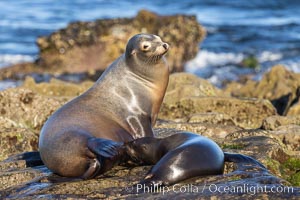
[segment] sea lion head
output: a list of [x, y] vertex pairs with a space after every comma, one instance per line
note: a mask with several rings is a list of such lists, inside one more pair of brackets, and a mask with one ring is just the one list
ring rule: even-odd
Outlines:
[[127, 154], [135, 163], [140, 164], [154, 164], [155, 162], [156, 156], [156, 152], [158, 152], [154, 149], [158, 149], [155, 147], [158, 145], [158, 141], [159, 139], [151, 137], [144, 137], [129, 142], [125, 144]]
[[134, 63], [138, 65], [154, 65], [158, 63], [160, 61], [164, 54], [166, 54], [169, 49], [169, 45], [167, 43], [163, 42], [159, 36], [151, 34], [137, 34], [132, 37], [127, 43], [125, 55], [127, 60], [130, 60], [130, 65]]

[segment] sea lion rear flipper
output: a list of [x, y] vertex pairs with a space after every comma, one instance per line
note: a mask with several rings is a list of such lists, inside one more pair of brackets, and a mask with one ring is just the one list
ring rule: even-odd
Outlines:
[[98, 155], [102, 156], [106, 158], [111, 158], [117, 155], [118, 155], [119, 151], [118, 152], [119, 148], [123, 145], [123, 143], [117, 142], [111, 140], [100, 138], [92, 138], [88, 140], [88, 144], [87, 145], [90, 150], [94, 153]]
[[27, 168], [28, 167], [32, 167], [37, 166], [44, 165], [44, 164], [40, 156], [40, 153], [37, 151], [33, 151], [31, 152], [26, 152], [12, 156], [3, 161], [8, 162], [9, 162], [21, 160], [25, 160]]
[[253, 158], [252, 157], [241, 154], [234, 153], [230, 153], [224, 152], [224, 158], [226, 162], [242, 163], [249, 164], [253, 164], [258, 166], [264, 169], [266, 169], [266, 167], [258, 161]]

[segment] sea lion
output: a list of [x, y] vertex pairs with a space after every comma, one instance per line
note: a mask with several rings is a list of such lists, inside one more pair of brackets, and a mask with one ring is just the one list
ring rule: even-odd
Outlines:
[[150, 165], [154, 165], [141, 183], [147, 185], [171, 185], [186, 179], [198, 176], [223, 174], [224, 166], [225, 161], [229, 162], [253, 164], [259, 166], [257, 167], [265, 168], [261, 163], [250, 157], [242, 154], [224, 153], [220, 147], [213, 141], [206, 137], [188, 132], [182, 132], [163, 138], [146, 137], [137, 139], [133, 141], [124, 144], [125, 152], [127, 155], [128, 159], [140, 165], [146, 164]]
[[39, 141], [39, 149], [42, 160], [47, 167], [55, 173], [62, 176], [70, 177], [91, 178], [111, 168], [118, 159], [107, 159], [101, 153], [109, 151], [110, 156], [114, 156], [114, 145], [109, 141], [126, 142], [139, 138], [147, 136], [152, 138], [153, 134], [152, 127], [155, 123], [159, 109], [167, 87], [169, 75], [169, 69], [164, 57], [170, 46], [161, 40], [158, 36], [150, 34], [139, 34], [132, 37], [128, 42], [126, 48], [126, 52], [113, 62], [90, 89], [81, 95], [64, 105], [49, 118], [44, 125], [41, 131]]

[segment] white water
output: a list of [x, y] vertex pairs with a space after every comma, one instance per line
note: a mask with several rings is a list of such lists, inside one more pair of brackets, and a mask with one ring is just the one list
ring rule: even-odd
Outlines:
[[[223, 81], [228, 80], [238, 80], [240, 75], [253, 74], [258, 69], [245, 68], [239, 65], [247, 55], [240, 53], [234, 53], [230, 52], [226, 53], [223, 52], [219, 53], [213, 52], [206, 50], [200, 50], [200, 51], [195, 58], [186, 63], [185, 68], [187, 72], [196, 74], [199, 76], [207, 79], [214, 84], [221, 87]], [[272, 66], [275, 64], [273, 63], [279, 64], [281, 63], [285, 65], [293, 71], [298, 72], [300, 71], [300, 59], [296, 62], [291, 62], [290, 60], [286, 62], [283, 61], [279, 62], [282, 58], [282, 54], [269, 51], [263, 51], [257, 55], [258, 62], [262, 65], [261, 72], [263, 72], [269, 67], [265, 67], [265, 65]]]
[[25, 62], [30, 62], [34, 61], [34, 57], [33, 56], [25, 55], [18, 55], [6, 54], [2, 54], [4, 55], [0, 55], [0, 64], [1, 62], [0, 68], [3, 67], [8, 66], [14, 64]]

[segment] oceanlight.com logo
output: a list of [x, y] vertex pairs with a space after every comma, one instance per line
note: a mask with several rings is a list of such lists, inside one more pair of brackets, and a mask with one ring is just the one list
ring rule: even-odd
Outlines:
[[239, 185], [225, 185], [207, 184], [203, 185], [205, 186], [201, 186], [190, 184], [185, 185], [177, 184], [170, 186], [164, 186], [160, 184], [153, 184], [149, 185], [141, 184], [136, 184], [136, 185], [125, 188], [127, 192], [144, 193], [157, 193], [166, 194], [170, 192], [179, 193], [202, 193], [207, 192], [205, 193], [220, 194], [248, 194], [253, 195], [261, 193], [290, 193], [290, 194], [294, 193], [294, 188], [290, 186], [276, 185], [276, 186], [256, 184], [258, 185], [251, 185], [247, 184]]
[[249, 194], [254, 195], [260, 193], [293, 193], [294, 191], [293, 187], [289, 186], [282, 186], [284, 185], [276, 186], [258, 185], [253, 185], [245, 184], [237, 186], [223, 185], [210, 184], [208, 188], [209, 192], [214, 193], [237, 194]]

